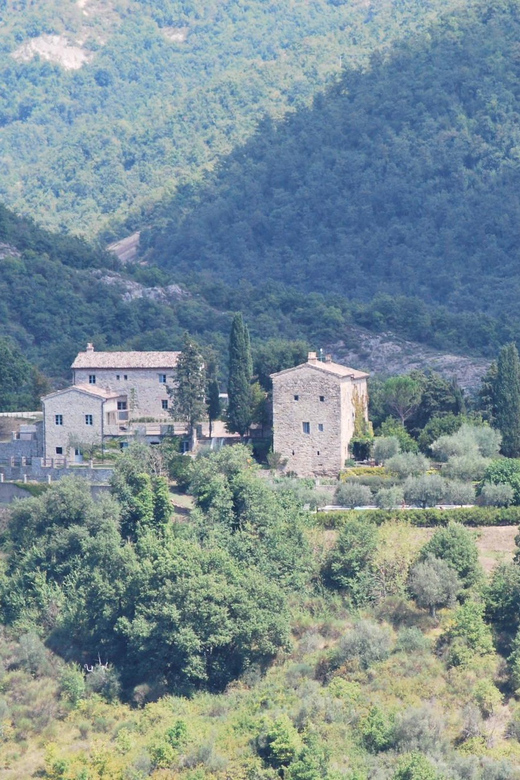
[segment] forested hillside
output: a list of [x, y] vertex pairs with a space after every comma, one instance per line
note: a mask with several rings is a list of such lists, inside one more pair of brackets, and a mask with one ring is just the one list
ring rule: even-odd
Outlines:
[[316, 98], [311, 108], [302, 108], [282, 121], [265, 120], [250, 142], [235, 150], [204, 187], [193, 188], [172, 204], [169, 228], [153, 238], [155, 260], [179, 273], [202, 272], [207, 278], [232, 283], [239, 277], [259, 285], [266, 277], [307, 292], [335, 293], [353, 299], [369, 300], [378, 294], [389, 294], [386, 309], [396, 308], [395, 295], [416, 296], [430, 304], [473, 315], [473, 340], [485, 344], [493, 327], [481, 314], [503, 319], [511, 329], [508, 334], [518, 338], [520, 187], [519, 147], [520, 81], [520, 5], [516, 2], [497, 2], [473, 5], [437, 20], [427, 35], [416, 35], [384, 56], [375, 55], [368, 69], [347, 68], [340, 81]]
[[395, 4], [387, 0], [377, 0], [371, 4], [324, 0], [281, 2], [218, 0], [79, 0], [1, 0], [0, 5], [0, 63], [3, 87], [0, 93], [0, 199], [20, 212], [35, 217], [41, 224], [91, 236], [132, 214], [148, 222], [147, 208], [182, 185], [200, 180], [201, 173], [250, 136], [264, 113], [279, 118], [287, 111], [301, 108], [346, 65], [365, 65], [371, 52], [422, 29], [443, 10], [458, 5], [458, 0], [408, 0]]

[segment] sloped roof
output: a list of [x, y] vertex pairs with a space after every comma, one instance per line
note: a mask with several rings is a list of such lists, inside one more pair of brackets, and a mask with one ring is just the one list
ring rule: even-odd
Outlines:
[[164, 352], [160, 351], [148, 352], [135, 351], [117, 352], [97, 352], [93, 350], [78, 353], [71, 367], [73, 369], [116, 369], [120, 370], [136, 368], [161, 369], [170, 369], [176, 366], [180, 352]]
[[333, 374], [341, 378], [348, 377], [355, 379], [367, 378], [370, 374], [330, 361], [324, 361], [310, 360], [305, 363], [299, 365], [270, 375], [273, 378], [305, 368], [309, 368]]
[[114, 391], [93, 385], [87, 385], [77, 384], [54, 392], [47, 395], [42, 398], [43, 401], [56, 396], [66, 394], [70, 392], [80, 392], [103, 399], [109, 399], [113, 398], [126, 397], [124, 393]]

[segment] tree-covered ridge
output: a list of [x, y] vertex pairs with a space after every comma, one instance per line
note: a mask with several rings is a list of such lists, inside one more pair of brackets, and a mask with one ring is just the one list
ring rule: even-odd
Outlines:
[[[105, 0], [81, 6], [62, 0], [32, 2], [6, 2], [0, 5], [0, 63], [3, 87], [0, 93], [0, 143], [2, 147], [0, 198], [20, 212], [30, 214], [47, 226], [93, 235], [142, 208], [145, 220], [150, 205], [175, 192], [180, 185], [197, 181], [203, 171], [249, 137], [262, 114], [281, 117], [285, 112], [302, 106], [346, 64], [356, 67], [366, 63], [371, 52], [421, 29], [447, 7], [445, 1], [394, 3], [382, 0], [371, 4], [298, 0], [292, 3], [228, 0], [224, 2]], [[60, 35], [72, 45], [81, 45], [90, 59], [79, 70], [66, 70], [60, 65], [37, 57], [27, 62], [11, 56], [41, 36]]]
[[520, 19], [518, 2], [496, 3], [472, 6], [439, 19], [426, 35], [414, 37], [384, 56], [376, 55], [366, 71], [348, 69], [340, 81], [306, 107], [278, 122], [267, 119], [248, 143], [234, 152], [207, 185], [173, 204], [170, 227], [155, 239], [155, 257], [164, 264], [186, 273], [198, 270], [230, 282], [240, 277], [257, 283], [267, 277], [304, 290], [333, 291], [351, 298], [370, 299], [377, 293], [412, 296], [459, 311], [486, 312], [516, 324], [519, 287], [516, 264], [520, 210], [518, 179], [519, 61], [517, 55]]

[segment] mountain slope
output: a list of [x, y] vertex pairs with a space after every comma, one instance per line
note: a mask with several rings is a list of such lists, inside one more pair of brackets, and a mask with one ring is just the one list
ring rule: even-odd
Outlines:
[[0, 64], [3, 88], [0, 92], [0, 199], [19, 212], [33, 216], [42, 225], [91, 236], [133, 214], [135, 220], [141, 209], [146, 222], [149, 206], [176, 192], [180, 185], [200, 180], [201, 173], [250, 136], [262, 115], [283, 116], [285, 112], [303, 106], [347, 64], [364, 65], [372, 51], [382, 49], [400, 37], [413, 35], [444, 9], [460, 4], [460, 0], [406, 0], [397, 4], [387, 0], [348, 3], [337, 0], [252, 1], [148, 0], [40, 0], [24, 3], [0, 2]]
[[340, 82], [306, 108], [278, 123], [266, 121], [248, 143], [234, 152], [205, 187], [194, 188], [172, 204], [169, 228], [151, 237], [153, 248], [149, 256], [187, 278], [195, 272], [233, 284], [240, 278], [259, 285], [266, 277], [307, 292], [314, 290], [366, 301], [380, 293], [418, 297], [431, 304], [474, 314], [482, 343], [486, 341], [489, 322], [481, 318], [483, 312], [499, 320], [510, 329], [505, 338], [519, 335], [520, 153], [520, 56], [520, 7], [518, 2], [495, 2], [447, 15], [432, 27], [429, 34], [399, 46], [387, 57], [376, 57], [366, 72], [348, 70]]

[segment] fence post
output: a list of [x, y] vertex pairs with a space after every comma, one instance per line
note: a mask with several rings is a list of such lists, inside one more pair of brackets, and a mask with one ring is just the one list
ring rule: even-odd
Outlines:
[[47, 478], [47, 484], [51, 484], [52, 480], [52, 478], [51, 474], [48, 474], [46, 480]]

